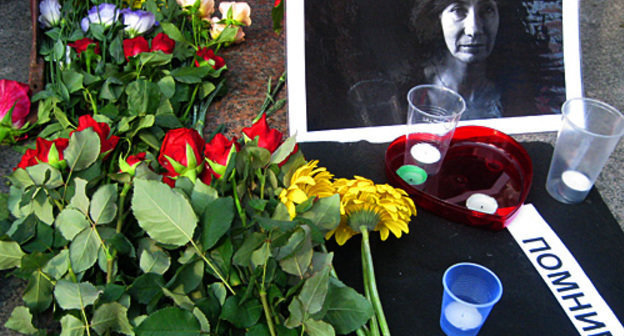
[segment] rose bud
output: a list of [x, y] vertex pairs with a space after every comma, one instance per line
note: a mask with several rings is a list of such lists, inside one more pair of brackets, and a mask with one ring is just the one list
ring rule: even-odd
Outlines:
[[209, 166], [217, 178], [220, 178], [225, 172], [227, 166], [234, 153], [238, 151], [238, 144], [235, 139], [229, 140], [222, 133], [217, 133], [210, 142], [206, 144], [204, 151], [204, 155]]
[[205, 146], [205, 141], [195, 129], [182, 128], [167, 131], [161, 147], [161, 151], [158, 157], [158, 162], [173, 176], [185, 176], [194, 181], [198, 175], [204, 168], [203, 162], [204, 160], [202, 152]]
[[149, 46], [147, 41], [142, 35], [137, 37], [123, 40], [123, 46], [124, 54], [127, 61], [129, 58], [137, 55], [143, 52], [149, 52]]
[[195, 63], [196, 67], [200, 67], [205, 63], [210, 64], [213, 68], [213, 69], [217, 70], [225, 66], [225, 62], [223, 58], [215, 55], [213, 50], [206, 47], [202, 47], [197, 52], [197, 56], [202, 59], [201, 63], [196, 58]]
[[161, 32], [154, 37], [151, 42], [151, 51], [153, 52], [159, 50], [166, 54], [171, 54], [175, 47], [175, 41], [170, 38], [166, 34]]

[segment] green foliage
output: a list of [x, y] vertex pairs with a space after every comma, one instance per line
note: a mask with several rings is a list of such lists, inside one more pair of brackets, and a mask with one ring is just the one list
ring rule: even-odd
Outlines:
[[[145, 0], [142, 8], [153, 12], [161, 25], [144, 35], [149, 40], [162, 31], [177, 42], [171, 55], [161, 51], [147, 52], [126, 59], [122, 44], [127, 36], [120, 21], [109, 27], [93, 23], [85, 34], [77, 25], [92, 3], [76, 1], [62, 3], [63, 26], [47, 30], [39, 51], [49, 64], [46, 88], [33, 99], [38, 102], [38, 125], [42, 136], [67, 138], [67, 148], [53, 152], [61, 162], [45, 163], [40, 158], [10, 173], [10, 194], [0, 196], [0, 268], [28, 282], [23, 297], [24, 305], [15, 309], [5, 326], [24, 334], [47, 334], [32, 316], [50, 312], [61, 335], [286, 335], [330, 335], [353, 332], [373, 315], [368, 299], [342, 284], [332, 274], [332, 256], [324, 248], [324, 235], [336, 228], [340, 220], [340, 197], [311, 198], [298, 207], [295, 219], [278, 197], [297, 168], [306, 163], [293, 138], [284, 140], [273, 153], [258, 145], [259, 140], [238, 140], [235, 153], [229, 160], [221, 177], [213, 175], [210, 182], [199, 174], [211, 173], [203, 156], [196, 159], [188, 143], [184, 148], [185, 159], [170, 164], [182, 170], [189, 161], [197, 163], [196, 171], [183, 177], [167, 172], [175, 181], [173, 188], [162, 180], [167, 167], [160, 166], [157, 159], [167, 129], [192, 126], [201, 130], [209, 104], [223, 91], [225, 67], [195, 66], [195, 51], [206, 46], [218, 50], [233, 43], [238, 29], [230, 17], [217, 41], [209, 37], [207, 21], [198, 20], [198, 7], [181, 9], [175, 0]], [[80, 54], [66, 44], [86, 37], [99, 42], [99, 51], [92, 45]], [[76, 129], [80, 115], [92, 113], [99, 126]], [[146, 151], [146, 159], [131, 169], [125, 158]], [[269, 93], [261, 112], [268, 112], [276, 92]], [[102, 153], [114, 136], [119, 140], [112, 150]]]

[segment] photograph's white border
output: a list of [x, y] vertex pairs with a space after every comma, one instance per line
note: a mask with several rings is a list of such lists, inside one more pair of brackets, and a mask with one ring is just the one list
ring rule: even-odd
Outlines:
[[[332, 141], [341, 142], [352, 142], [364, 140], [374, 143], [388, 142], [405, 133], [405, 125], [351, 128], [316, 131], [307, 131], [307, 113], [305, 75], [305, 31], [304, 0], [286, 2], [286, 37], [288, 88], [289, 131], [291, 136], [296, 136], [298, 142]], [[581, 65], [581, 56], [579, 22], [579, 0], [562, 0], [563, 35], [566, 99], [583, 96]], [[479, 125], [493, 128], [508, 134], [514, 134], [556, 131], [559, 127], [561, 116], [557, 114], [533, 116], [498, 118], [479, 120], [461, 121], [458, 126], [471, 125]]]

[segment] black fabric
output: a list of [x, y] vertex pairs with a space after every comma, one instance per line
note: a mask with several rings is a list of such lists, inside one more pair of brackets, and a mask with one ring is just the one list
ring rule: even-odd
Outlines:
[[[418, 208], [418, 213], [410, 225], [410, 233], [397, 240], [392, 234], [385, 242], [381, 242], [377, 233], [370, 235], [377, 280], [381, 298], [392, 334], [399, 336], [424, 335], [443, 335], [438, 324], [442, 294], [441, 278], [446, 268], [455, 263], [465, 261], [476, 262], [493, 270], [503, 282], [503, 296], [491, 313], [479, 335], [576, 335], [576, 330], [555, 298], [525, 255], [507, 230], [495, 232], [452, 222]], [[534, 166], [534, 177], [531, 191], [526, 202], [533, 204], [571, 252], [617, 317], [624, 321], [624, 234], [598, 192], [594, 189], [582, 204], [566, 205], [552, 199], [545, 189], [545, 180], [553, 148], [548, 144], [536, 142], [521, 143], [530, 155]], [[300, 147], [308, 160], [316, 159], [338, 177], [364, 176], [380, 183], [387, 183], [383, 167], [386, 144], [372, 144], [365, 142], [344, 144], [328, 143], [301, 143]], [[354, 236], [343, 247], [329, 241], [328, 248], [335, 252], [334, 263], [340, 279], [362, 292], [360, 253], [360, 236]]]

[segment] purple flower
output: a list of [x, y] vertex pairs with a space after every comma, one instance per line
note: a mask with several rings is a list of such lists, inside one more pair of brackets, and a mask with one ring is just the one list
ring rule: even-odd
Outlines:
[[123, 22], [125, 26], [124, 30], [129, 33], [130, 37], [132, 38], [147, 31], [153, 27], [155, 23], [155, 17], [153, 13], [149, 11], [137, 10], [134, 11], [130, 9], [123, 9], [121, 12], [123, 16]]
[[59, 24], [60, 20], [60, 12], [61, 6], [57, 0], [42, 0], [39, 5], [40, 15], [38, 19], [41, 24], [43, 28], [47, 28], [55, 26]]
[[81, 27], [84, 32], [88, 30], [91, 23], [101, 24], [105, 27], [108, 27], [117, 21], [119, 15], [119, 11], [114, 4], [107, 3], [103, 3], [97, 6], [93, 6], [88, 12], [88, 15], [81, 20]]

